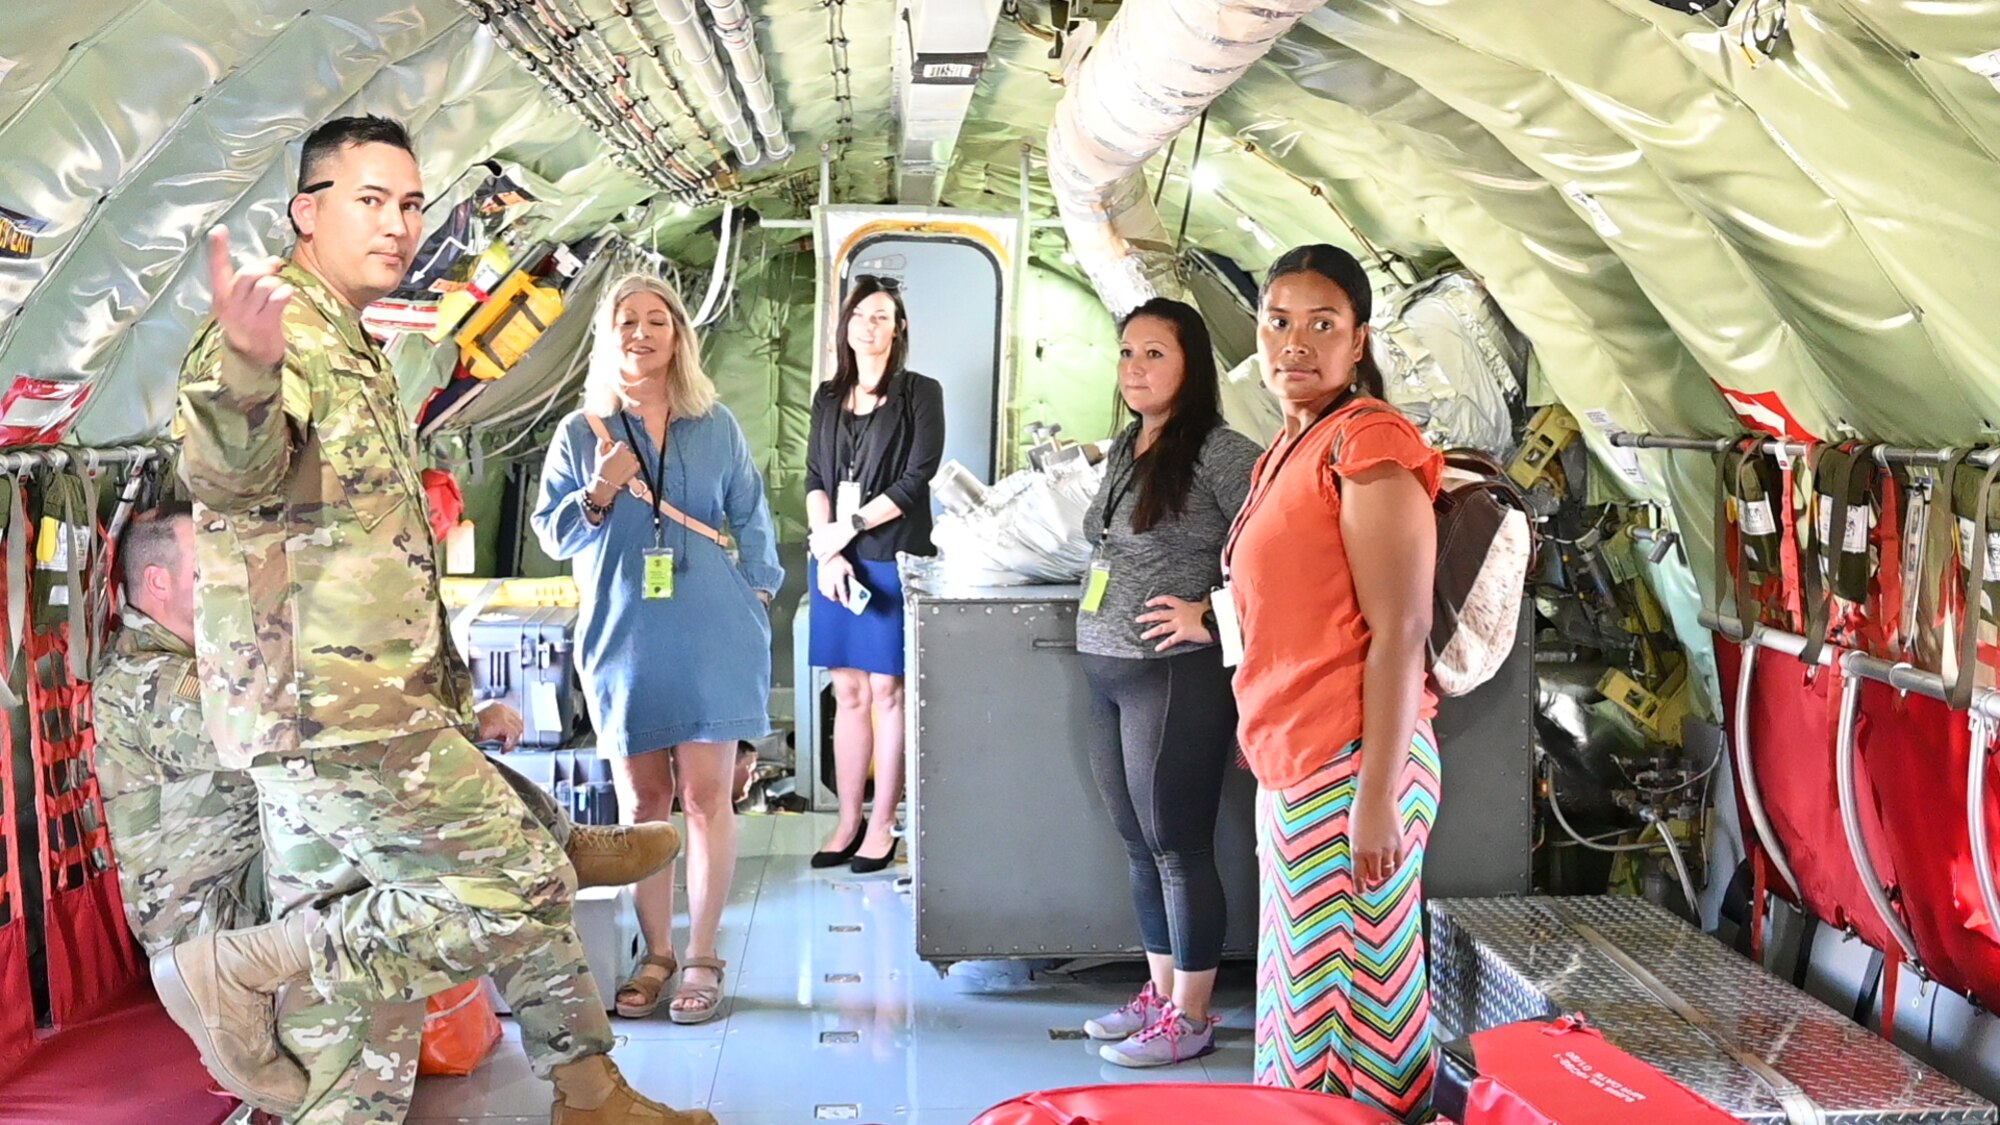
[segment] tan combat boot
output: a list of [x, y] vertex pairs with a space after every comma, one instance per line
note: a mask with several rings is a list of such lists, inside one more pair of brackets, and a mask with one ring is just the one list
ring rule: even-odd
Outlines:
[[218, 1082], [255, 1108], [290, 1118], [304, 1105], [308, 1078], [294, 1060], [279, 1049], [274, 1013], [274, 995], [280, 986], [310, 972], [309, 937], [319, 920], [315, 912], [300, 911], [265, 926], [208, 934], [161, 952], [150, 961], [151, 976], [166, 1011], [196, 1044], [205, 1067]]
[[566, 853], [576, 871], [579, 887], [630, 885], [661, 870], [677, 856], [680, 850], [680, 835], [669, 822], [659, 821], [627, 826], [603, 826], [577, 825], [573, 827]]
[[633, 1090], [607, 1055], [596, 1055], [556, 1067], [551, 1075], [557, 1089], [551, 1117], [551, 1125], [717, 1125], [715, 1117], [705, 1110], [675, 1110], [644, 1097]]

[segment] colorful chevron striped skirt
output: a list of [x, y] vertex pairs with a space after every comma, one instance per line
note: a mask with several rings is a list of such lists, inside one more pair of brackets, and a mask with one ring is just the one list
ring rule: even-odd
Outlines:
[[1333, 763], [1303, 783], [1284, 791], [1259, 790], [1257, 808], [1261, 906], [1255, 1060], [1256, 1083], [1343, 1095], [1414, 1122], [1427, 1115], [1435, 1062], [1422, 906], [1421, 863], [1439, 802], [1440, 772], [1434, 733], [1427, 722], [1419, 726], [1398, 790], [1406, 856], [1392, 880], [1370, 891], [1356, 892], [1347, 831], [1360, 766], [1359, 741], [1342, 748]]

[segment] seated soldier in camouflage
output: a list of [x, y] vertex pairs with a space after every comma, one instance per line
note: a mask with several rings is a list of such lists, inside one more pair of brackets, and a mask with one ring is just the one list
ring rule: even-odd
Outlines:
[[[287, 878], [285, 864], [267, 866], [257, 791], [247, 772], [222, 768], [204, 728], [192, 649], [194, 565], [191, 511], [172, 504], [133, 521], [121, 537], [119, 557], [126, 596], [123, 626], [96, 672], [97, 763], [129, 926], [149, 956], [203, 933], [259, 924], [319, 896], [315, 888]], [[371, 1008], [324, 1002], [303, 988], [285, 1002], [281, 1035], [310, 1076], [306, 1107], [288, 1120], [301, 1125], [392, 1125], [403, 1120], [410, 1102], [424, 1012], [422, 1002], [380, 1004]], [[577, 826], [533, 783], [495, 762], [530, 814], [564, 846], [583, 886], [626, 885], [663, 867], [679, 849], [674, 828], [661, 822], [623, 828]], [[521, 731], [519, 716], [501, 704], [480, 712], [478, 737], [510, 744]], [[277, 837], [270, 844], [296, 857], [300, 848], [325, 847], [312, 839]], [[357, 888], [367, 881], [356, 871], [350, 879]]]

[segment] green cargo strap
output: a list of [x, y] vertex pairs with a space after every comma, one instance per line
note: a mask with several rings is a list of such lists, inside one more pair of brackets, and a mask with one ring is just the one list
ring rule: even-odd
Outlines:
[[5, 665], [0, 670], [0, 707], [12, 709], [20, 705], [23, 699], [11, 690], [11, 676], [25, 642], [25, 631], [28, 627], [28, 526], [21, 480], [11, 476], [5, 478], [9, 492], [4, 533], [6, 540], [6, 633], [4, 653]]
[[[1857, 458], [1853, 444], [1841, 446], [1822, 446], [1810, 452], [1814, 465], [1814, 484], [1808, 494], [1810, 502], [1805, 555], [1801, 562], [1805, 645], [1800, 658], [1807, 666], [1816, 666], [1826, 644], [1834, 585], [1828, 581], [1835, 569], [1844, 533], [1851, 479]], [[1823, 574], [1822, 565], [1827, 544], [1822, 542], [1817, 519], [1820, 503], [1830, 501], [1827, 535], [1831, 538], [1834, 553]]]
[[[69, 493], [70, 515], [81, 517], [76, 524], [86, 530], [83, 550], [76, 549], [76, 538], [73, 534], [67, 555], [68, 615], [69, 619], [68, 660], [72, 677], [78, 682], [88, 682], [93, 674], [95, 656], [89, 627], [87, 575], [92, 557], [97, 553], [96, 520], [98, 485], [95, 477], [84, 471], [74, 475], [80, 495]], [[66, 520], [61, 534], [71, 534]], [[80, 500], [81, 512], [76, 511]]]
[[1948, 464], [1945, 475], [1949, 481], [1951, 493], [1949, 507], [1953, 517], [1972, 516], [1974, 533], [1969, 558], [1961, 560], [1965, 573], [1965, 592], [1955, 647], [1957, 663], [1945, 685], [1948, 705], [1957, 710], [1969, 710], [1976, 675], [1977, 641], [1985, 585], [2000, 575], [1986, 575], [1993, 510], [1990, 503], [1993, 483], [2000, 474], [2000, 458], [1983, 470], [1969, 463], [1970, 450], [1956, 455]]
[[[1715, 558], [1716, 564], [1715, 590], [1719, 610], [1726, 593], [1733, 591], [1736, 614], [1746, 635], [1763, 619], [1763, 608], [1754, 595], [1755, 585], [1782, 571], [1781, 559], [1783, 523], [1776, 514], [1775, 504], [1780, 502], [1781, 485], [1769, 460], [1762, 453], [1763, 437], [1747, 437], [1723, 455], [1717, 481]], [[1744, 524], [1748, 506], [1761, 501], [1773, 506], [1774, 533], [1753, 536]], [[1739, 542], [1734, 553], [1728, 549], [1729, 513], [1733, 507]]]

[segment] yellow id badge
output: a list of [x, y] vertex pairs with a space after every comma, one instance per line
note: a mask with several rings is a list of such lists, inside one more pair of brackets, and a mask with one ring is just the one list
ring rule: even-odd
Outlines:
[[1107, 588], [1110, 575], [1109, 561], [1097, 560], [1091, 564], [1080, 607], [1083, 613], [1098, 613]]
[[647, 599], [672, 599], [674, 590], [674, 550], [670, 548], [653, 548], [644, 551], [643, 597]]

